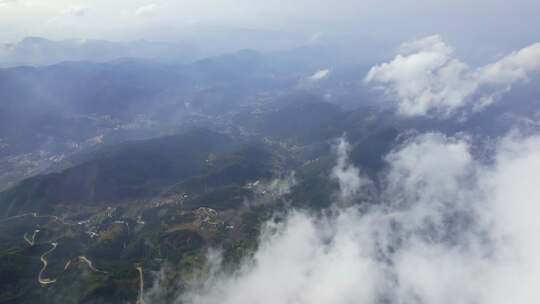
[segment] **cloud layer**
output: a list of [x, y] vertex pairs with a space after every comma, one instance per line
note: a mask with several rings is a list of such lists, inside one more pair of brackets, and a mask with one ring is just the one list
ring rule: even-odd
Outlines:
[[[534, 287], [540, 282], [540, 241], [537, 236], [540, 224], [536, 218], [540, 208], [538, 201], [540, 193], [537, 183], [540, 178], [540, 137], [511, 135], [500, 141], [490, 161], [477, 159], [471, 152], [471, 140], [466, 137], [447, 137], [441, 134], [431, 133], [412, 138], [386, 157], [389, 167], [379, 201], [366, 213], [354, 208], [337, 208], [323, 216], [294, 210], [283, 222], [270, 222], [265, 225], [257, 252], [233, 273], [216, 270], [181, 297], [182, 303], [212, 304], [217, 303], [337, 303], [425, 303], [436, 304], [475, 303], [479, 304], [518, 303], [534, 303], [540, 301], [540, 290]], [[213, 256], [210, 261], [219, 262], [219, 258]]]
[[372, 67], [365, 79], [366, 82], [380, 85], [391, 98], [397, 102], [399, 113], [406, 116], [424, 115], [439, 116], [448, 116], [465, 107], [469, 106], [477, 110], [482, 108], [492, 103], [498, 95], [507, 90], [515, 83], [526, 80], [529, 75], [540, 70], [540, 43], [533, 44], [518, 51], [514, 52], [491, 64], [477, 68], [472, 68], [465, 63], [454, 57], [452, 48], [446, 44], [438, 34], [418, 40], [406, 43], [401, 46], [397, 55], [392, 61]]

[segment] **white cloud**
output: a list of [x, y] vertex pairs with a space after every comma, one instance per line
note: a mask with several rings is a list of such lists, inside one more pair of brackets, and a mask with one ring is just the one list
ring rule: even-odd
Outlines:
[[350, 202], [357, 197], [360, 191], [363, 188], [370, 185], [370, 182], [368, 178], [360, 175], [360, 170], [349, 162], [349, 155], [351, 148], [349, 144], [344, 137], [341, 137], [335, 149], [337, 156], [337, 162], [331, 173], [331, 178], [339, 183], [339, 200], [345, 203]]
[[467, 138], [451, 139], [437, 133], [428, 133], [407, 141], [401, 149], [390, 153], [386, 158], [386, 162], [391, 166], [386, 178], [386, 190], [387, 200], [395, 204], [401, 201], [417, 205], [428, 202], [432, 204], [447, 202], [454, 203], [460, 199], [454, 196], [461, 192], [456, 190], [464, 187], [468, 182], [469, 170], [473, 168], [471, 155], [469, 153], [469, 146]]
[[319, 70], [312, 75], [308, 77], [308, 80], [313, 81], [317, 81], [321, 80], [325, 78], [329, 75], [330, 71], [329, 69], [323, 69]]
[[540, 70], [540, 43], [536, 43], [510, 54], [498, 61], [478, 69], [477, 74], [478, 81], [481, 83], [492, 84], [500, 84], [504, 85], [511, 84], [518, 81], [526, 80], [529, 74]]
[[[333, 223], [319, 222], [302, 213], [292, 213], [285, 223], [279, 224], [270, 223], [262, 237], [264, 241], [254, 257], [255, 263], [252, 267], [247, 264], [236, 274], [231, 276], [215, 276], [203, 284], [200, 289], [184, 295], [181, 299], [187, 303], [209, 304], [214, 303], [232, 304], [255, 303], [346, 303], [368, 301], [376, 300], [377, 270], [375, 263], [367, 259], [361, 259], [362, 255], [368, 256], [372, 253], [362, 251], [360, 247], [355, 245], [359, 236], [358, 231], [347, 229], [354, 217], [340, 217]], [[339, 238], [328, 244], [323, 236], [328, 225], [332, 225], [338, 230]], [[366, 272], [371, 275], [369, 280], [359, 282]], [[276, 229], [276, 234], [271, 232]]]
[[157, 6], [154, 4], [149, 4], [139, 7], [135, 12], [135, 16], [139, 17], [143, 17], [152, 15], [154, 12]]
[[[540, 190], [536, 184], [540, 177], [540, 136], [524, 137], [512, 134], [498, 143], [492, 163], [479, 160], [472, 155], [469, 138], [451, 138], [438, 134], [425, 134], [412, 139], [387, 156], [389, 168], [381, 194], [381, 203], [362, 213], [355, 208], [338, 209], [334, 215], [316, 216], [295, 210], [284, 221], [268, 223], [263, 231], [258, 251], [234, 273], [213, 271], [211, 276], [195, 285], [181, 297], [182, 303], [212, 304], [217, 303], [296, 303], [392, 303], [469, 304], [537, 303], [540, 299], [540, 289], [534, 288], [540, 280], [540, 240], [537, 236], [540, 226], [538, 219]], [[210, 261], [220, 261], [215, 257]]]
[[415, 41], [403, 44], [400, 48], [398, 54], [392, 61], [372, 67], [365, 79], [366, 83], [378, 83], [391, 97], [397, 101], [399, 113], [406, 116], [423, 115], [433, 115], [448, 116], [460, 109], [469, 105], [475, 109], [479, 109], [493, 102], [498, 94], [505, 91], [514, 83], [525, 80], [529, 74], [540, 71], [540, 43], [536, 43], [509, 55], [494, 63], [478, 68], [472, 68], [453, 56], [453, 49], [444, 43], [439, 35], [434, 35]]

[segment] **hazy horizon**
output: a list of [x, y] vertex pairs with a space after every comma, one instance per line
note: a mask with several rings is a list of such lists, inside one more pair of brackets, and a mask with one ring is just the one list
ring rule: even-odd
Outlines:
[[180, 42], [188, 33], [193, 40], [199, 30], [203, 35], [212, 30], [255, 29], [276, 31], [293, 35], [300, 45], [315, 42], [347, 48], [359, 48], [363, 44], [391, 47], [403, 42], [438, 33], [468, 56], [477, 56], [479, 60], [487, 54], [494, 56], [501, 52], [507, 52], [515, 48], [520, 48], [540, 40], [540, 34], [536, 29], [540, 27], [540, 21], [534, 16], [540, 9], [539, 1], [525, 0], [516, 2], [498, 1], [419, 1], [403, 0], [390, 2], [345, 0], [330, 4], [325, 1], [292, 1], [285, 3], [270, 1], [223, 0], [217, 1], [122, 1], [65, 1], [59, 0], [42, 2], [17, 0], [1, 0], [0, 7], [0, 42], [15, 43], [28, 36], [37, 36], [55, 40], [70, 39], [99, 39], [116, 41], [145, 40], [167, 42]]

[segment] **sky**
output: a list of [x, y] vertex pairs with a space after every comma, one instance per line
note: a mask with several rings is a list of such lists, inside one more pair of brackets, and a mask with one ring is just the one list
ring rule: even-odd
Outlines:
[[540, 21], [536, 15], [540, 8], [540, 2], [532, 0], [508, 1], [496, 0], [458, 1], [398, 0], [390, 1], [360, 0], [342, 0], [333, 2], [318, 0], [277, 1], [273, 0], [184, 0], [180, 1], [164, 0], [118, 0], [114, 1], [96, 0], [0, 0], [0, 42], [14, 42], [26, 36], [40, 36], [57, 39], [70, 38], [96, 38], [117, 40], [137, 38], [174, 40], [174, 35], [160, 36], [160, 31], [205, 25], [225, 27], [259, 28], [302, 33], [314, 39], [327, 36], [336, 36], [356, 42], [368, 39], [398, 42], [438, 33], [454, 44], [469, 45], [471, 41], [477, 41], [486, 46], [515, 48], [539, 40]]

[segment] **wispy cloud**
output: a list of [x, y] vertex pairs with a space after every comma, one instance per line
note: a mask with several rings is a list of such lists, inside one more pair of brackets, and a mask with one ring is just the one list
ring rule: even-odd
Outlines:
[[154, 13], [157, 6], [154, 4], [149, 4], [139, 7], [135, 12], [135, 16], [139, 17], [143, 17], [152, 15]]
[[325, 78], [329, 75], [330, 71], [329, 69], [323, 69], [319, 70], [312, 75], [308, 77], [308, 80], [313, 81], [317, 81], [321, 80]]
[[331, 178], [339, 184], [339, 191], [338, 195], [339, 199], [342, 203], [349, 203], [355, 199], [356, 199], [360, 191], [364, 189], [371, 184], [370, 180], [360, 174], [360, 170], [350, 162], [349, 157], [351, 147], [345, 137], [341, 137], [335, 147], [337, 158], [336, 164], [331, 171]]
[[472, 68], [465, 63], [454, 57], [452, 48], [443, 41], [439, 35], [435, 35], [418, 40], [406, 43], [401, 46], [397, 55], [392, 61], [372, 67], [365, 79], [366, 83], [374, 83], [380, 85], [390, 97], [397, 102], [399, 113], [406, 116], [424, 115], [439, 116], [448, 116], [460, 109], [469, 106], [476, 110], [483, 108], [496, 100], [497, 96], [510, 88], [514, 83], [526, 80], [529, 75], [540, 70], [540, 43], [533, 44], [525, 48], [510, 54], [496, 62], [479, 68]]

